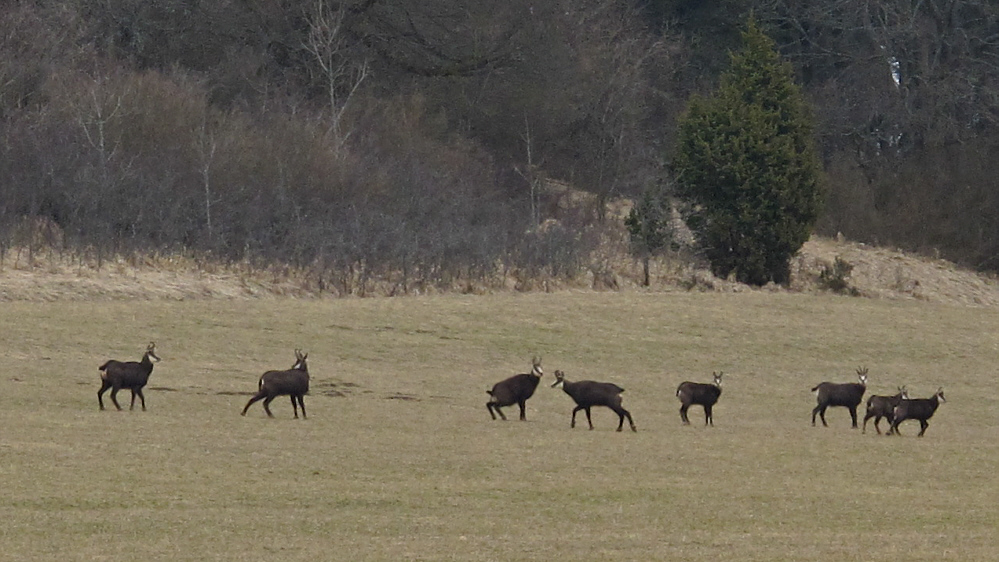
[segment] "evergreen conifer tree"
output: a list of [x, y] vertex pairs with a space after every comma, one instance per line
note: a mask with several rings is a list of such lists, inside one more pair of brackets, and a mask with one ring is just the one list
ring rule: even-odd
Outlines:
[[679, 125], [679, 144], [673, 165], [678, 195], [689, 204], [684, 220], [695, 234], [715, 274], [724, 278], [733, 274], [738, 281], [760, 286], [769, 282], [787, 284], [790, 274], [790, 260], [808, 238], [821, 207], [820, 166], [813, 140], [811, 116], [799, 87], [794, 83], [791, 65], [781, 60], [772, 40], [750, 19], [741, 50], [731, 55], [731, 65], [722, 76], [719, 91], [711, 98], [693, 97]]

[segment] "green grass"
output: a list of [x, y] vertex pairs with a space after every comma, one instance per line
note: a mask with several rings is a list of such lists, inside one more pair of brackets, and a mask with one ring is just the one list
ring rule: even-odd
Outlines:
[[[995, 363], [999, 315], [995, 310], [849, 298], [753, 292], [737, 294], [578, 293], [393, 299], [1, 303], [0, 422], [0, 560], [762, 560], [994, 560], [999, 504]], [[869, 392], [886, 394], [905, 383], [914, 396], [928, 396], [943, 385], [947, 398], [921, 440], [916, 422], [902, 425], [902, 439], [851, 430], [845, 408], [829, 409], [829, 428], [811, 427], [812, 386], [824, 380], [851, 381], [858, 366], [870, 367]], [[97, 410], [98, 366], [108, 358], [136, 360], [152, 339], [161, 358], [146, 389], [148, 412]], [[620, 383], [640, 432], [615, 433], [617, 418], [606, 409], [594, 409], [595, 431], [568, 428], [572, 399], [550, 386], [556, 368], [571, 380], [596, 379]], [[271, 404], [277, 419], [267, 419], [258, 403], [238, 416], [261, 371], [292, 366], [294, 347], [308, 350], [313, 392], [306, 398], [309, 420], [294, 420], [286, 396]], [[543, 355], [546, 375], [528, 406], [528, 422], [489, 419], [485, 389], [504, 377], [528, 370], [534, 354]], [[704, 428], [701, 409], [691, 409], [692, 427], [680, 426], [675, 388], [683, 380], [709, 381], [713, 370], [726, 371], [724, 392], [715, 410], [715, 428]]]

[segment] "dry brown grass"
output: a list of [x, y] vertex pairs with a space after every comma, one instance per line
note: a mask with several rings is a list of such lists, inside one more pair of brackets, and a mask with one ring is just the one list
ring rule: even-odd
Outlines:
[[898, 299], [914, 299], [929, 302], [979, 306], [994, 306], [999, 304], [999, 285], [994, 277], [959, 268], [945, 260], [914, 255], [899, 251], [852, 242], [813, 237], [802, 250], [797, 266], [809, 274], [796, 276], [803, 281], [800, 287], [802, 291], [814, 290], [815, 277], [822, 267], [831, 265], [838, 256], [853, 266], [849, 282], [865, 296]]
[[[307, 273], [287, 267], [255, 268], [240, 263], [227, 265], [173, 255], [161, 256], [117, 257], [98, 265], [92, 260], [69, 260], [50, 250], [35, 251], [30, 261], [24, 249], [9, 252], [0, 269], [0, 301], [113, 300], [146, 299], [225, 299], [328, 296]], [[993, 277], [962, 269], [949, 262], [851, 242], [815, 237], [805, 244], [792, 264], [792, 282], [789, 288], [768, 287], [761, 290], [816, 294], [825, 292], [818, 277], [839, 258], [854, 266], [846, 281], [860, 296], [976, 306], [999, 306], [999, 285]], [[452, 292], [490, 293], [575, 290], [676, 291], [741, 292], [755, 289], [715, 277], [691, 260], [675, 255], [653, 261], [653, 287], [641, 288], [641, 266], [628, 256], [624, 231], [607, 231], [603, 244], [593, 256], [590, 270], [573, 280], [534, 279], [523, 281], [512, 277], [489, 286], [469, 287], [466, 283], [452, 288]], [[389, 282], [371, 281], [367, 296], [392, 295], [399, 288]]]

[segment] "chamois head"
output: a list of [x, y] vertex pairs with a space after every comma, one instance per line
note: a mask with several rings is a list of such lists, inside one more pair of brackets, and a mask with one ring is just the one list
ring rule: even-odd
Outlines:
[[532, 357], [532, 374], [538, 377], [543, 377], [543, 371], [541, 367], [541, 357]]
[[858, 376], [859, 383], [866, 386], [866, 384], [868, 377], [868, 367], [857, 368], [856, 372]]
[[161, 359], [156, 355], [155, 350], [155, 342], [150, 342], [146, 349], [145, 356], [154, 361], [155, 362], [159, 362]]
[[300, 349], [295, 349], [296, 361], [291, 370], [307, 370], [307, 365], [306, 361], [308, 354], [306, 353], [303, 354]]

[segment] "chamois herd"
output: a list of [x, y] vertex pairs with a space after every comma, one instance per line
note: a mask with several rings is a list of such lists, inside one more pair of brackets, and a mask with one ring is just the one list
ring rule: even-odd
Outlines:
[[[918, 436], [922, 437], [928, 426], [928, 421], [945, 398], [942, 387], [930, 398], [910, 398], [906, 386], [899, 386], [895, 395], [871, 395], [866, 402], [866, 411], [861, 432], [866, 433], [867, 422], [873, 417], [875, 430], [881, 435], [879, 424], [883, 417], [889, 425], [885, 435], [900, 435], [899, 425], [906, 420], [917, 420], [921, 427]], [[569, 381], [562, 370], [555, 370], [552, 388], [559, 387], [577, 404], [571, 413], [570, 428], [575, 427], [577, 413], [584, 410], [590, 430], [594, 429], [590, 409], [599, 405], [608, 408], [619, 416], [618, 432], [622, 431], [626, 418], [633, 433], [637, 429], [630, 412], [622, 406], [622, 394], [625, 389], [614, 383], [585, 380]], [[244, 417], [251, 405], [261, 399], [267, 417], [274, 417], [269, 407], [274, 398], [285, 395], [290, 397], [295, 419], [301, 407], [302, 419], [307, 418], [304, 397], [309, 392], [308, 354], [295, 349], [296, 361], [289, 370], [268, 370], [258, 378], [257, 391], [246, 404], [241, 413]], [[104, 410], [103, 394], [110, 388], [110, 398], [118, 410], [122, 409], [116, 398], [118, 391], [124, 388], [131, 391], [130, 410], [134, 408], [137, 395], [145, 412], [146, 406], [142, 390], [148, 382], [154, 366], [160, 359], [155, 351], [155, 343], [150, 342], [140, 361], [107, 361], [99, 367], [101, 386], [97, 393], [100, 410]], [[485, 406], [493, 419], [507, 419], [501, 408], [518, 405], [520, 420], [526, 420], [526, 403], [534, 394], [544, 374], [540, 358], [533, 358], [531, 371], [504, 379], [485, 392], [490, 396]], [[857, 411], [866, 391], [868, 368], [857, 368], [858, 383], [823, 382], [810, 389], [815, 393], [817, 404], [812, 413], [812, 426], [817, 415], [826, 427], [825, 411], [830, 407], [844, 407], [849, 410], [853, 429], [858, 428]], [[693, 405], [702, 406], [705, 417], [705, 426], [713, 426], [713, 407], [721, 397], [723, 372], [714, 372], [712, 383], [682, 382], [674, 393], [681, 403], [679, 412], [682, 424], [689, 425], [688, 410]]]

